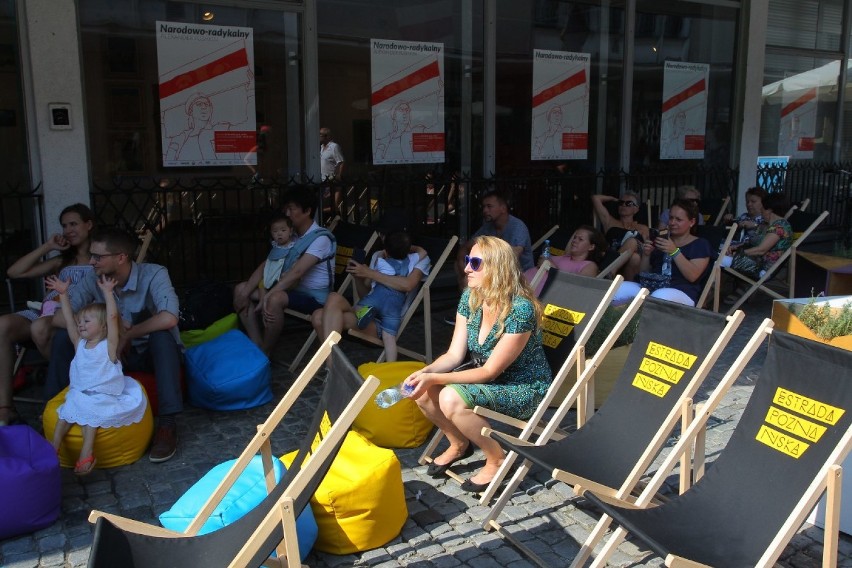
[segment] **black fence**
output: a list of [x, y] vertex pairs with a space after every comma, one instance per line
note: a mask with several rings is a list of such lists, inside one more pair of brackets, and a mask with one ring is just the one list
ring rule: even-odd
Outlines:
[[[178, 289], [206, 280], [235, 282], [246, 278], [266, 256], [269, 247], [268, 220], [280, 208], [285, 191], [304, 185], [315, 190], [322, 205], [324, 222], [337, 214], [349, 222], [368, 225], [379, 221], [384, 214], [405, 215], [414, 233], [439, 236], [460, 235], [463, 225], [474, 231], [481, 223], [479, 199], [484, 192], [497, 187], [511, 197], [513, 213], [528, 223], [533, 241], [555, 224], [568, 228], [592, 221], [590, 197], [598, 191], [613, 196], [630, 189], [644, 200], [666, 207], [680, 185], [694, 185], [708, 202], [734, 195], [739, 172], [724, 168], [704, 169], [699, 167], [681, 171], [647, 169], [635, 172], [607, 171], [584, 174], [559, 172], [477, 178], [463, 175], [400, 177], [383, 174], [329, 186], [290, 179], [257, 183], [247, 179], [223, 178], [121, 178], [107, 186], [95, 185], [89, 197], [98, 223], [117, 225], [136, 232], [152, 231], [153, 237], [147, 260], [167, 266]], [[769, 165], [758, 170], [758, 182], [775, 190], [783, 188], [795, 202], [810, 197], [810, 211], [830, 210], [831, 214], [823, 229], [842, 228], [847, 217], [851, 164], [833, 165], [792, 164], [784, 169]], [[43, 198], [36, 191], [8, 191], [0, 196], [0, 251], [4, 268], [43, 241], [34, 228], [43, 226]], [[37, 293], [33, 285], [22, 284], [18, 298]]]

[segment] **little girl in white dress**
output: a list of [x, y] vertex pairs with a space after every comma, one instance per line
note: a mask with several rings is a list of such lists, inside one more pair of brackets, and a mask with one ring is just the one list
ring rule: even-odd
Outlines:
[[97, 462], [93, 450], [97, 429], [124, 426], [141, 421], [145, 413], [147, 402], [141, 387], [135, 380], [124, 375], [117, 353], [121, 325], [116, 302], [112, 292], [117, 282], [112, 278], [102, 275], [97, 282], [106, 300], [106, 304], [94, 303], [82, 308], [75, 316], [72, 311], [68, 291], [71, 283], [52, 276], [46, 279], [47, 288], [58, 292], [70, 339], [75, 345], [75, 355], [70, 368], [70, 386], [63, 404], [57, 410], [59, 416], [53, 438], [53, 445], [58, 451], [73, 423], [81, 426], [83, 437], [81, 452], [74, 471], [77, 475], [87, 475], [93, 470]]

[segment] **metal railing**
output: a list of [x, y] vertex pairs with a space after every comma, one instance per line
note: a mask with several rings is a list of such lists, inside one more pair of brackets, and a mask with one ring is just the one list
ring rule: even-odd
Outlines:
[[[324, 221], [338, 213], [349, 222], [372, 225], [385, 214], [405, 214], [414, 233], [443, 236], [458, 235], [462, 226], [475, 230], [481, 223], [480, 196], [491, 188], [498, 188], [510, 195], [513, 213], [527, 223], [534, 240], [555, 224], [571, 227], [592, 221], [590, 196], [599, 191], [613, 196], [630, 189], [653, 203], [666, 206], [680, 185], [695, 185], [707, 200], [734, 195], [738, 176], [737, 170], [692, 168], [682, 170], [648, 169], [633, 172], [551, 173], [477, 178], [458, 174], [398, 177], [381, 173], [331, 186], [288, 179], [257, 182], [232, 178], [121, 178], [107, 185], [94, 185], [89, 198], [98, 223], [116, 225], [134, 231], [150, 230], [153, 234], [148, 260], [167, 266], [178, 289], [206, 280], [233, 282], [245, 279], [268, 254], [268, 219], [280, 208], [285, 191], [303, 185], [313, 189], [321, 202]], [[758, 170], [758, 180], [774, 180], [773, 189], [784, 188], [795, 202], [810, 196], [813, 210], [827, 209], [833, 213], [822, 229], [840, 228], [845, 218], [850, 176], [842, 172], [852, 170], [852, 164], [826, 165], [792, 164], [785, 168], [765, 167]], [[36, 190], [7, 189], [0, 197], [0, 255], [5, 269], [17, 258], [36, 247], [44, 238], [35, 227], [43, 226], [43, 200]], [[21, 298], [35, 292], [35, 284], [21, 283]]]

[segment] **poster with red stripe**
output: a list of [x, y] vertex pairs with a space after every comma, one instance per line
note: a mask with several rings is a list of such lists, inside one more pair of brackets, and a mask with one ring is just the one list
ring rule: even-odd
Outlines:
[[440, 43], [371, 39], [371, 75], [372, 149], [373, 163], [377, 165], [427, 163], [443, 163], [445, 158], [444, 105], [444, 45]]
[[813, 88], [801, 90], [784, 91], [782, 95], [782, 101], [778, 150], [779, 155], [786, 155], [793, 159], [813, 159], [816, 129], [817, 89], [815, 85]]
[[203, 25], [157, 21], [157, 48], [163, 167], [243, 165], [256, 165], [256, 128], [254, 72], [253, 33], [252, 28]]
[[588, 158], [588, 133], [590, 54], [534, 49], [533, 69], [531, 148], [531, 160], [578, 160]]
[[709, 64], [666, 61], [664, 71], [662, 112], [660, 140], [660, 159], [703, 159], [704, 155], [709, 76]]

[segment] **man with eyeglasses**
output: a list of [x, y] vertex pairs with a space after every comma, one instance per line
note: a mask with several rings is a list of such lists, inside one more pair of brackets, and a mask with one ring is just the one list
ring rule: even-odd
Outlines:
[[[176, 417], [184, 408], [179, 376], [182, 345], [178, 330], [179, 302], [167, 269], [160, 265], [144, 263], [138, 264], [132, 260], [138, 243], [135, 237], [118, 228], [101, 228], [91, 237], [90, 262], [95, 268], [69, 290], [72, 307], [75, 313], [88, 304], [105, 301], [103, 295], [96, 283], [101, 274], [114, 278], [117, 283], [114, 291], [123, 327], [117, 351], [122, 360], [124, 371], [138, 371], [153, 372], [156, 378], [159, 422], [149, 454], [150, 462], [164, 462], [175, 455], [178, 443]], [[74, 352], [61, 311], [57, 312], [52, 323], [59, 328], [53, 340], [45, 388], [45, 394], [49, 400], [69, 384], [69, 371]]]
[[465, 256], [469, 254], [476, 236], [495, 236], [509, 243], [519, 260], [522, 272], [534, 266], [531, 243], [529, 232], [524, 222], [510, 214], [507, 197], [504, 193], [498, 190], [491, 190], [484, 195], [481, 202], [482, 206], [483, 224], [471, 237], [468, 241], [460, 245], [455, 266], [459, 290], [465, 290], [467, 280], [464, 272], [465, 264]]

